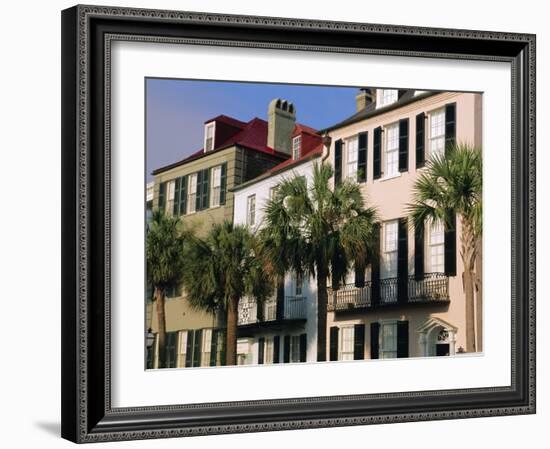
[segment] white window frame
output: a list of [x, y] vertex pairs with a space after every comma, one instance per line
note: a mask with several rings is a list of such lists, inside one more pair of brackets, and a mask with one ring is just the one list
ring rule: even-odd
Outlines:
[[269, 200], [272, 201], [275, 199], [278, 187], [278, 185], [276, 185], [269, 188]]
[[376, 97], [377, 109], [391, 104], [398, 100], [398, 89], [377, 89]]
[[175, 179], [166, 182], [166, 199], [165, 210], [170, 214], [172, 214], [173, 210], [175, 195]]
[[355, 333], [354, 326], [343, 326], [339, 328], [339, 349], [338, 360], [346, 361], [350, 360], [354, 360], [354, 331]]
[[196, 205], [197, 183], [197, 173], [193, 173], [188, 176], [188, 181], [187, 204], [187, 214], [196, 213]]
[[383, 157], [384, 169], [383, 168], [384, 178], [392, 178], [400, 175], [399, 168], [399, 123], [396, 122], [384, 127], [384, 146]]
[[274, 362], [274, 356], [273, 358], [274, 352], [274, 337], [265, 337], [264, 344], [264, 356], [263, 363], [266, 364], [273, 364]]
[[442, 273], [445, 271], [444, 250], [444, 226], [443, 222], [439, 220], [434, 222], [434, 221], [429, 220], [427, 244], [428, 248], [427, 255], [428, 259], [426, 264], [429, 268], [429, 272], [436, 273]]
[[[398, 245], [398, 219], [383, 222], [383, 249], [382, 253], [383, 261], [383, 276], [381, 272], [381, 279], [393, 278], [397, 277], [397, 267]], [[391, 236], [395, 236], [394, 240], [389, 241], [390, 235], [391, 231]]]
[[206, 367], [210, 366], [210, 360], [212, 344], [212, 328], [206, 328], [202, 330], [201, 337], [202, 341], [201, 342], [201, 367]]
[[211, 172], [210, 179], [212, 180], [211, 185], [210, 199], [210, 203], [209, 207], [216, 207], [220, 206], [221, 196], [221, 184], [222, 166], [218, 165], [211, 168]]
[[[431, 158], [435, 154], [443, 155], [445, 150], [445, 108], [441, 107], [428, 113], [428, 158]], [[436, 118], [440, 119], [438, 123], [433, 123]]]
[[[397, 358], [397, 347], [398, 343], [397, 328], [397, 320], [383, 320], [379, 322], [380, 326], [379, 337], [379, 351], [380, 359]], [[390, 328], [390, 325], [393, 329], [393, 333], [392, 337], [393, 341], [389, 341], [385, 336], [385, 331]]]
[[[247, 339], [237, 339], [237, 346], [236, 350], [237, 354], [237, 365], [246, 365], [250, 364], [251, 353], [250, 352], [250, 341]], [[246, 353], [242, 350], [246, 348]]]
[[358, 135], [345, 139], [346, 171], [346, 177], [350, 178], [354, 181], [357, 180], [358, 162], [358, 150], [359, 152], [358, 143]]
[[[204, 142], [204, 151], [205, 153], [211, 151], [215, 148], [215, 122], [210, 122], [205, 125]], [[208, 142], [210, 138], [211, 147], [209, 149], [208, 146]], [[211, 130], [211, 137], [208, 137], [208, 135]]]
[[301, 135], [297, 135], [299, 136], [295, 136], [292, 140], [292, 156], [293, 160], [295, 160], [299, 159], [301, 155], [302, 137]]
[[255, 226], [256, 222], [256, 196], [257, 195], [253, 194], [247, 197], [247, 209], [246, 214], [247, 212], [246, 219], [247, 225], [251, 226]]
[[176, 366], [180, 368], [185, 366], [187, 347], [188, 330], [180, 330], [179, 333], [178, 346], [177, 357], [177, 361]]
[[300, 362], [300, 335], [292, 335], [290, 338], [290, 363], [296, 363]]

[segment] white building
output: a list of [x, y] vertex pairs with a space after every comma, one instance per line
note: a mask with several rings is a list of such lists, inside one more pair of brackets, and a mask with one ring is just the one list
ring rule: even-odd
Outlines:
[[[272, 299], [264, 303], [260, 311], [254, 298], [242, 298], [239, 304], [237, 358], [237, 364], [256, 364], [310, 362], [317, 361], [317, 291], [315, 279], [306, 277], [301, 279], [294, 273], [289, 273], [285, 276], [284, 287], [277, 289]], [[323, 150], [321, 137], [315, 130], [297, 124], [291, 136], [292, 142], [292, 157], [260, 176], [239, 186], [234, 189], [234, 224], [247, 224], [254, 232], [262, 227], [265, 206], [282, 180], [298, 176], [304, 176], [309, 184], [313, 177], [313, 163], [319, 160]]]

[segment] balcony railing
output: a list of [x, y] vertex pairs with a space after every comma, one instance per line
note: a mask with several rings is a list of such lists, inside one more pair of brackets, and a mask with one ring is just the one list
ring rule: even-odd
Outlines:
[[[413, 276], [409, 276], [405, 284], [401, 286], [398, 278], [380, 279], [379, 284], [379, 296], [375, 299], [373, 285], [370, 281], [365, 283], [363, 287], [356, 287], [353, 283], [343, 286], [337, 290], [329, 289], [328, 306], [329, 311], [351, 310], [359, 308], [369, 308], [400, 304], [449, 302], [448, 285], [448, 276], [442, 273], [426, 273], [423, 278], [418, 280]], [[406, 292], [400, 292], [404, 285]]]
[[[263, 302], [261, 311], [262, 313], [258, 313], [258, 304], [254, 298], [243, 298], [239, 301], [238, 314], [238, 325], [247, 325], [256, 323], [276, 321], [278, 317], [277, 297], [273, 297]], [[299, 296], [285, 296], [283, 307], [279, 313], [281, 314], [281, 319], [289, 320], [296, 319], [306, 319], [306, 301], [305, 297]]]

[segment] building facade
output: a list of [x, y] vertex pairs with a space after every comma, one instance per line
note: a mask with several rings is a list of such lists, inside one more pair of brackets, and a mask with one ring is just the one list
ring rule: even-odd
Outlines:
[[[345, 284], [338, 289], [329, 291], [327, 326], [327, 350], [330, 360], [343, 360], [452, 355], [463, 351], [466, 346], [466, 311], [462, 277], [464, 269], [457, 247], [461, 233], [460, 221], [454, 228], [438, 223], [426, 223], [422, 229], [414, 229], [408, 218], [407, 205], [413, 201], [413, 184], [424, 169], [426, 161], [434, 154], [442, 154], [447, 144], [454, 142], [481, 146], [481, 95], [470, 93], [403, 91], [388, 89], [363, 89], [357, 97], [357, 113], [326, 131], [332, 140], [328, 159], [335, 169], [334, 183], [338, 183], [349, 177], [360, 184], [367, 205], [376, 207], [379, 215], [379, 257], [362, 272], [350, 272]], [[482, 342], [477, 342], [478, 352]]]
[[[238, 315], [238, 364], [260, 364], [310, 362], [316, 361], [317, 353], [317, 287], [314, 279], [300, 276], [295, 273], [286, 273], [284, 282], [274, 293], [272, 298], [262, 304], [258, 304], [254, 298], [242, 298], [239, 304]], [[248, 226], [255, 233], [262, 227], [265, 206], [275, 193], [280, 182], [286, 178], [296, 176], [304, 176], [309, 185], [313, 176], [313, 163], [318, 161], [322, 153], [322, 140], [317, 131], [298, 125], [292, 135], [292, 157], [257, 178], [234, 188], [234, 223]]]
[[[180, 161], [153, 171], [154, 179], [152, 209], [159, 209], [169, 215], [176, 216], [195, 231], [198, 236], [205, 236], [213, 224], [234, 220], [234, 188], [253, 179], [290, 159], [292, 152], [292, 136], [297, 129], [309, 129], [303, 125], [296, 124], [296, 113], [294, 105], [286, 100], [274, 99], [268, 106], [268, 121], [257, 118], [245, 122], [223, 115], [218, 116], [204, 123], [204, 146], [199, 151]], [[223, 330], [225, 326], [223, 313], [215, 315], [193, 309], [181, 287], [167, 293], [165, 308], [167, 339], [167, 367], [200, 367], [224, 364], [224, 339]], [[155, 307], [149, 307], [147, 317], [153, 333], [157, 333], [158, 321]], [[158, 367], [158, 344], [156, 350], [152, 352], [150, 366]]]

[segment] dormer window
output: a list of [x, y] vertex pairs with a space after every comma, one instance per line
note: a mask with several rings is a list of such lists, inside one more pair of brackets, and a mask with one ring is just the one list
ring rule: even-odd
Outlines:
[[214, 142], [215, 122], [212, 122], [205, 125], [205, 136], [204, 151], [207, 152], [212, 151], [214, 148]]
[[377, 108], [383, 107], [393, 103], [398, 100], [398, 89], [378, 89], [376, 97], [377, 104]]
[[292, 156], [294, 160], [300, 158], [301, 152], [301, 136], [297, 136], [293, 138], [292, 145]]

